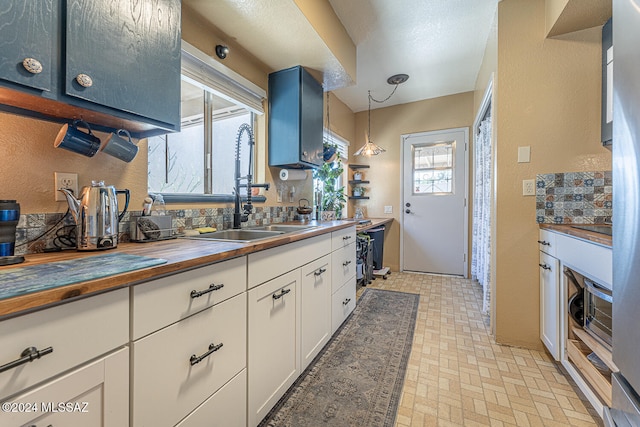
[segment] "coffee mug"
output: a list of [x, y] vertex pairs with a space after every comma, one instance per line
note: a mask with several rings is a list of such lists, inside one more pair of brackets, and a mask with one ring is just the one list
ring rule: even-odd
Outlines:
[[[59, 147], [80, 154], [90, 157], [94, 156], [100, 148], [101, 143], [100, 139], [93, 134], [88, 124], [82, 120], [74, 120], [72, 124], [65, 124], [59, 132], [54, 142], [54, 147]], [[88, 134], [78, 129], [79, 124], [88, 129]]]
[[[120, 129], [116, 132], [111, 134], [106, 144], [102, 150], [103, 152], [126, 162], [131, 162], [135, 157], [138, 151], [138, 146], [133, 143], [129, 132], [124, 129]], [[120, 136], [122, 134], [126, 135], [126, 139]]]

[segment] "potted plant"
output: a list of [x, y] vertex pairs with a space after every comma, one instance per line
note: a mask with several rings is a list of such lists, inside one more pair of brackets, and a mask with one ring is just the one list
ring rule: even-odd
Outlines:
[[339, 180], [344, 170], [339, 153], [336, 153], [335, 160], [331, 162], [324, 162], [320, 168], [314, 170], [313, 175], [314, 179], [321, 181], [323, 186], [322, 207], [322, 211], [335, 211], [335, 217], [340, 219], [346, 198], [344, 192], [344, 186], [339, 186]]
[[353, 187], [353, 196], [355, 197], [359, 197], [364, 196], [365, 192], [366, 192], [367, 188], [359, 186], [355, 186], [357, 187]]

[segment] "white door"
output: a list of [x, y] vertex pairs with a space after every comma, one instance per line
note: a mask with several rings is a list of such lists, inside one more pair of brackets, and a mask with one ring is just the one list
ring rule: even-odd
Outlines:
[[409, 271], [467, 276], [467, 229], [468, 225], [466, 201], [467, 195], [468, 158], [467, 154], [468, 136], [468, 128], [461, 128], [439, 131], [402, 135], [403, 163], [402, 236], [402, 270]]

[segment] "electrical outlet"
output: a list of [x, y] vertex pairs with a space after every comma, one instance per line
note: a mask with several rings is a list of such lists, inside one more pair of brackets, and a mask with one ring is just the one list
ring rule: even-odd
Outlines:
[[535, 185], [535, 181], [534, 179], [530, 179], [528, 180], [523, 180], [522, 185], [523, 183], [523, 195], [526, 196], [534, 196], [536, 193]]
[[66, 199], [65, 195], [62, 192], [58, 191], [60, 188], [67, 189], [73, 192], [76, 197], [78, 197], [78, 173], [68, 173], [54, 172], [54, 185], [55, 201], [65, 201]]
[[384, 208], [384, 213], [387, 214], [391, 214], [392, 212], [392, 205], [385, 205]]

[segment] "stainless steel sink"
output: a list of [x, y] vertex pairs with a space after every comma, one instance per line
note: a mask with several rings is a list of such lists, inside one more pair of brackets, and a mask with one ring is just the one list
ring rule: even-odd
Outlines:
[[286, 233], [305, 230], [317, 227], [316, 226], [306, 225], [297, 225], [275, 224], [265, 226], [253, 227], [252, 226], [251, 230], [256, 230], [256, 231], [260, 230], [269, 231], [280, 231]]
[[248, 242], [273, 237], [284, 234], [284, 231], [271, 230], [245, 229], [228, 229], [230, 230], [225, 230], [191, 236], [186, 236], [183, 238], [229, 241], [244, 242]]

